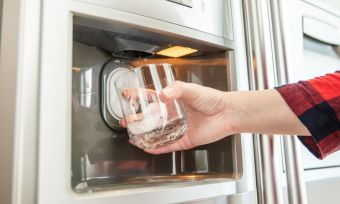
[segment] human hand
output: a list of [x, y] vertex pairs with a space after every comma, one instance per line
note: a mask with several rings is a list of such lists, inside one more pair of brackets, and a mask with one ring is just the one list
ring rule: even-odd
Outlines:
[[163, 90], [160, 95], [161, 100], [165, 102], [176, 99], [182, 103], [187, 114], [188, 124], [188, 132], [180, 139], [171, 144], [155, 149], [146, 149], [145, 151], [152, 154], [158, 154], [182, 150], [190, 149], [197, 146], [214, 142], [226, 136], [234, 133], [233, 128], [228, 111], [225, 101], [225, 92], [202, 86], [195, 84], [177, 81]]

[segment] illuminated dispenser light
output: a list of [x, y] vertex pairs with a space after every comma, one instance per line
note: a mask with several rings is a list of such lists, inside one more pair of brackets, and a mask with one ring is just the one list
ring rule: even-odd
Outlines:
[[174, 46], [157, 52], [158, 55], [161, 55], [169, 57], [176, 57], [174, 58], [180, 57], [194, 53], [198, 51], [198, 50], [187, 47], [178, 46]]

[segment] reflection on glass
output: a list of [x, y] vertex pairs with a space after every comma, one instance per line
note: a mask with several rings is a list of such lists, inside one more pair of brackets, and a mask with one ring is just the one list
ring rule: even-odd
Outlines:
[[86, 87], [82, 87], [87, 91], [82, 95], [81, 100], [81, 105], [83, 106], [90, 107], [91, 103], [91, 94], [87, 94], [87, 92], [91, 92], [92, 84], [92, 70], [86, 70], [81, 78], [81, 85]]

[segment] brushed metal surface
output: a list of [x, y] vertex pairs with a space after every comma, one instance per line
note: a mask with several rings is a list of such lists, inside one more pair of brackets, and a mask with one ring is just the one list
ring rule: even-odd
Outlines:
[[[273, 88], [276, 84], [275, 62], [273, 56], [273, 43], [271, 25], [271, 20], [269, 19], [270, 11], [270, 6], [268, 1], [263, 1], [243, 0], [244, 8], [246, 28], [246, 38], [248, 45], [248, 65], [251, 69], [250, 76], [252, 80], [252, 90], [259, 90]], [[256, 135], [254, 140], [256, 176], [257, 184], [257, 195], [258, 203], [263, 204], [283, 204], [283, 196], [280, 178], [280, 169], [278, 163], [279, 157], [278, 153], [279, 143], [279, 137], [268, 135]]]

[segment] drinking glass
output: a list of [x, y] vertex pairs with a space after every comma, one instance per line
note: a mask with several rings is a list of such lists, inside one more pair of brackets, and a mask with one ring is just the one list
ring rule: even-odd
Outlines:
[[170, 64], [148, 64], [143, 66], [134, 68], [133, 69], [122, 74], [115, 80], [115, 85], [123, 114], [123, 119], [126, 125], [131, 143], [143, 149], [156, 148], [173, 142], [182, 137], [185, 133], [187, 129], [187, 121], [185, 112], [182, 105], [176, 100], [167, 101], [161, 100], [160, 91], [175, 81], [171, 66]]

